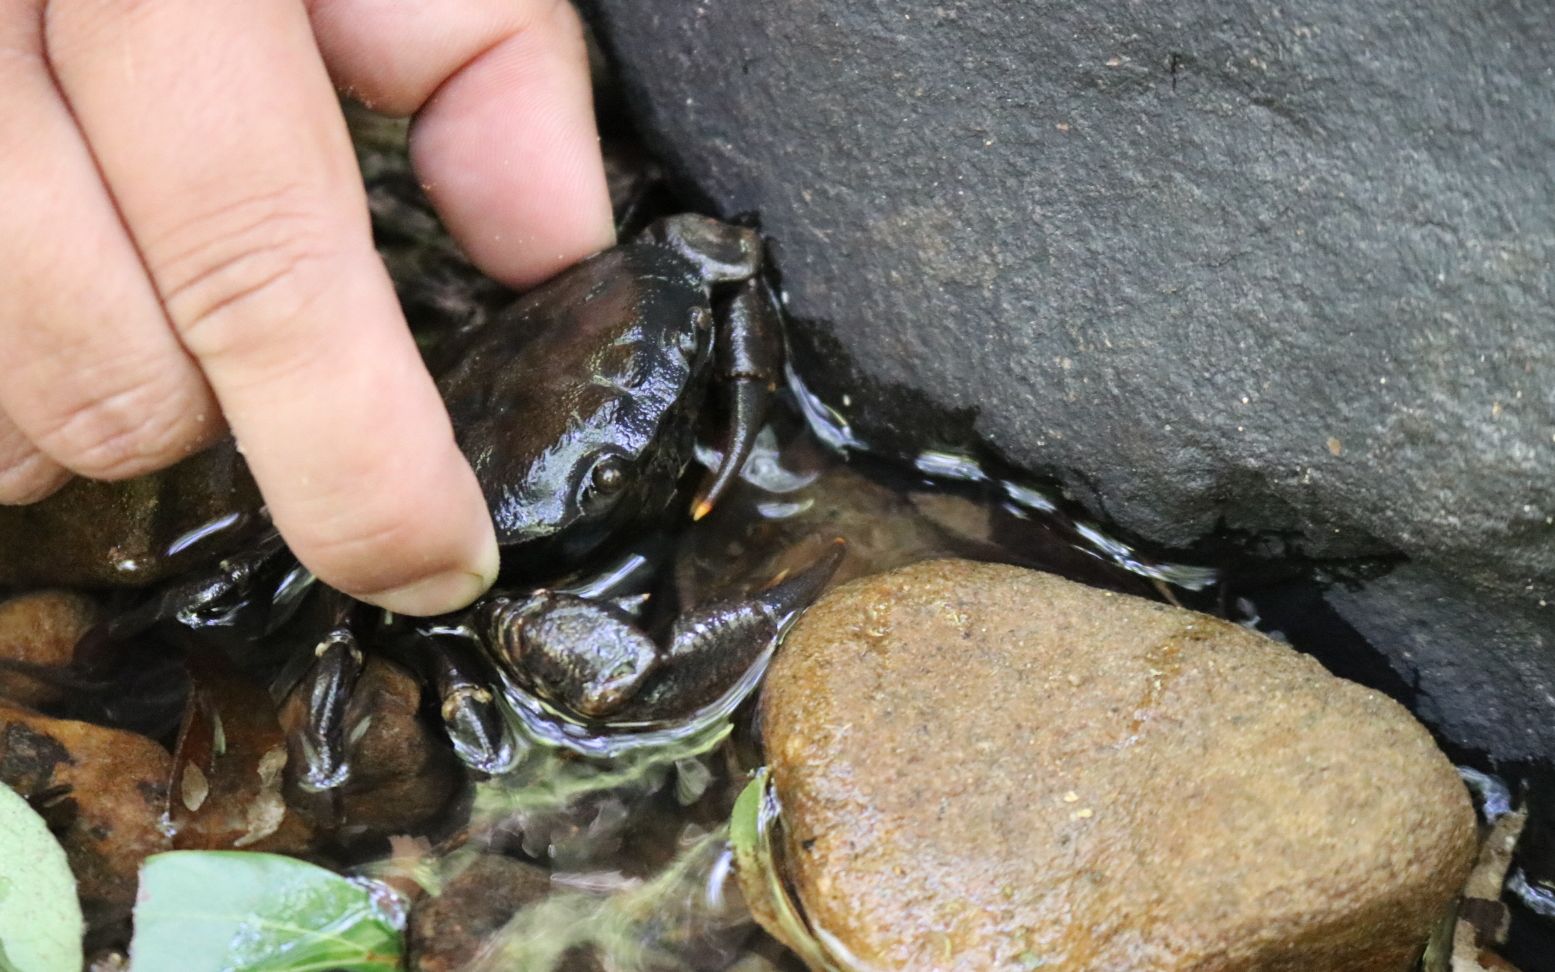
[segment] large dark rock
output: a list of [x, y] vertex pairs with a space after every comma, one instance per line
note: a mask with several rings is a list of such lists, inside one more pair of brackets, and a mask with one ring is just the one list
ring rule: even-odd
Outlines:
[[1440, 572], [1413, 562], [1362, 586], [1334, 585], [1323, 596], [1342, 618], [1380, 652], [1413, 692], [1412, 707], [1417, 715], [1460, 746], [1492, 753], [1503, 760], [1548, 761], [1555, 752], [1555, 635], [1549, 603], [1485, 591], [1473, 600]]
[[[1219, 529], [1254, 532], [1320, 558], [1405, 554], [1435, 570], [1449, 602], [1478, 600], [1468, 583], [1520, 604], [1546, 640], [1552, 629], [1535, 607], [1555, 578], [1555, 406], [1555, 41], [1543, 0], [1465, 6], [1445, 0], [1296, 4], [872, 0], [671, 4], [593, 0], [594, 14], [651, 143], [718, 214], [756, 213], [773, 240], [803, 364], [829, 402], [852, 398], [851, 417], [870, 438], [923, 436], [925, 412], [945, 416], [939, 438], [983, 442], [1019, 465], [1055, 477], [1098, 513], [1151, 540], [1182, 546]], [[1421, 592], [1404, 588], [1389, 609], [1406, 612]], [[1519, 688], [1486, 675], [1487, 698]]]

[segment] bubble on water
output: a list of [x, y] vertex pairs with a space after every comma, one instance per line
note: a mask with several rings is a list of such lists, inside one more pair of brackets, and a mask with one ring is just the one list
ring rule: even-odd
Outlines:
[[1475, 797], [1482, 814], [1488, 823], [1493, 823], [1503, 816], [1512, 811], [1512, 796], [1508, 785], [1498, 777], [1488, 774], [1467, 766], [1458, 766], [1457, 770], [1464, 783]]
[[233, 512], [200, 525], [175, 538], [165, 550], [165, 556], [175, 556], [219, 534], [242, 524], [247, 518], [245, 514], [240, 512]]
[[1055, 513], [1059, 510], [1057, 504], [1046, 495], [1034, 488], [1011, 481], [1005, 480], [1000, 484], [1006, 496], [1014, 503], [1023, 509], [1046, 513]]
[[1154, 562], [1140, 558], [1131, 546], [1110, 536], [1092, 524], [1077, 521], [1074, 525], [1075, 531], [1090, 544], [1095, 553], [1138, 575], [1195, 591], [1202, 590], [1219, 582], [1219, 573], [1216, 569], [1168, 562]]
[[824, 402], [806, 386], [790, 363], [785, 363], [785, 369], [788, 385], [802, 414], [813, 433], [827, 446], [837, 451], [844, 452], [851, 450], [863, 451], [868, 449], [867, 443], [856, 434], [848, 421], [840, 412]]

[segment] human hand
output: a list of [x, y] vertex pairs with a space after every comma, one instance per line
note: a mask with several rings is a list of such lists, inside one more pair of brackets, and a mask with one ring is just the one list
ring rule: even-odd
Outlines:
[[412, 115], [411, 161], [453, 234], [482, 270], [516, 287], [536, 282], [613, 240], [579, 20], [565, 0], [137, 0], [0, 0], [0, 391], [0, 504], [36, 502], [74, 475], [122, 479], [164, 467], [209, 444], [230, 427], [291, 550], [325, 582], [362, 599], [411, 615], [451, 610], [475, 598], [495, 577], [498, 555], [488, 513], [372, 244], [364, 192], [334, 88], [385, 114]]

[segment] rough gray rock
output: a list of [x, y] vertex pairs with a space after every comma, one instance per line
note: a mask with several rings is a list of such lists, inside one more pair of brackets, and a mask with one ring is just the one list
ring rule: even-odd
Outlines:
[[1487, 592], [1467, 602], [1463, 588], [1427, 566], [1408, 564], [1360, 587], [1333, 586], [1323, 596], [1339, 615], [1371, 644], [1414, 691], [1412, 706], [1417, 716], [1459, 745], [1516, 761], [1548, 760], [1555, 746], [1555, 605]]
[[805, 366], [828, 401], [850, 393], [855, 421], [872, 436], [923, 435], [925, 410], [950, 417], [938, 437], [982, 441], [1020, 466], [1055, 477], [1099, 514], [1152, 540], [1183, 546], [1221, 527], [1279, 536], [1296, 551], [1326, 558], [1401, 553], [1434, 566], [1453, 585], [1469, 582], [1530, 604], [1555, 581], [1555, 172], [1555, 37], [1541, 0], [1273, 4], [1202, 0], [1173, 4], [939, 0], [822, 0], [665, 4], [593, 0], [596, 19], [650, 140], [676, 173], [719, 214], [757, 213], [772, 239]]

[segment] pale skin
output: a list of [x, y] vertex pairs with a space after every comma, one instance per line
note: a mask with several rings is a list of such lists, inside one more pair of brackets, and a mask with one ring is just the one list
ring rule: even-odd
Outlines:
[[289, 546], [323, 581], [359, 598], [409, 615], [452, 611], [477, 597], [496, 576], [497, 550], [490, 518], [371, 241], [364, 194], [336, 92], [388, 114], [411, 116], [411, 160], [450, 231], [481, 270], [517, 288], [531, 285], [614, 241], [579, 21], [565, 0], [0, 0], [0, 427], [0, 504], [26, 504], [45, 498], [75, 476], [119, 480], [164, 468], [228, 433], [233, 433]]

